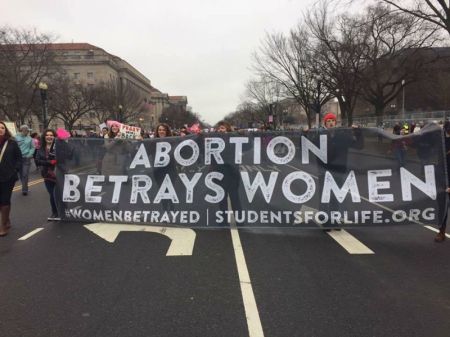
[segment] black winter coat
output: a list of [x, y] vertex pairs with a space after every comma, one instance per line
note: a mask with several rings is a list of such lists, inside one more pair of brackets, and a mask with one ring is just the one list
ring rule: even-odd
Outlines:
[[53, 146], [51, 148], [49, 152], [47, 152], [46, 147], [46, 146], [41, 146], [41, 148], [37, 151], [36, 156], [36, 164], [41, 167], [41, 176], [46, 180], [52, 181], [56, 181], [55, 170], [55, 165], [51, 164], [50, 160], [55, 160], [56, 158], [55, 152]]
[[[22, 163], [22, 155], [19, 147], [16, 141], [10, 138], [7, 142], [6, 148], [0, 165], [0, 182], [4, 182], [9, 181], [12, 179], [17, 180], [18, 178], [17, 173], [20, 171]], [[0, 149], [0, 154], [3, 149], [4, 145]]]

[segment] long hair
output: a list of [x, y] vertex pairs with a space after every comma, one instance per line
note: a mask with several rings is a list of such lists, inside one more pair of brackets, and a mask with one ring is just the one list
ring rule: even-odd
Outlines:
[[52, 132], [53, 135], [56, 139], [56, 132], [52, 129], [48, 129], [44, 130], [44, 131], [41, 136], [41, 147], [45, 148], [46, 144], [46, 139], [45, 141], [46, 133], [48, 132]]
[[8, 139], [12, 138], [12, 134], [11, 133], [4, 122], [2, 121], [0, 121], [0, 125], [1, 123], [5, 128], [5, 136], [4, 136], [6, 140], [10, 140]]
[[168, 137], [172, 136], [172, 134], [171, 129], [169, 125], [165, 123], [160, 123], [156, 126], [155, 133], [155, 137], [157, 138], [161, 138], [159, 137], [158, 128], [162, 126], [166, 131], [166, 136]]
[[112, 129], [113, 126], [112, 125], [109, 127], [108, 134], [108, 138], [112, 138], [110, 139], [116, 138], [116, 137], [119, 132], [118, 130], [115, 134], [114, 131]]

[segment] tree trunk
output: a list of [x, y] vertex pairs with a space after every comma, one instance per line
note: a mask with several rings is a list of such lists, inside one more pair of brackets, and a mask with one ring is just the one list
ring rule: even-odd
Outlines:
[[378, 103], [376, 104], [375, 105], [375, 111], [377, 123], [377, 125], [380, 125], [382, 123], [384, 114], [384, 105]]

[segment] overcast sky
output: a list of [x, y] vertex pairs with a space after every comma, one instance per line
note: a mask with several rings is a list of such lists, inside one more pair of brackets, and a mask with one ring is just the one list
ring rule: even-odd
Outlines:
[[170, 95], [183, 95], [188, 97], [188, 104], [209, 123], [216, 123], [228, 113], [234, 111], [244, 92], [245, 83], [250, 77], [251, 54], [259, 45], [266, 32], [286, 32], [298, 23], [302, 15], [302, 10], [316, 1], [312, 0], [124, 0], [101, 1], [97, 0], [0, 0], [0, 25], [8, 24], [15, 27], [36, 28], [39, 32], [52, 33], [58, 37], [57, 42], [86, 42], [97, 46], [125, 60], [151, 80], [153, 86]]

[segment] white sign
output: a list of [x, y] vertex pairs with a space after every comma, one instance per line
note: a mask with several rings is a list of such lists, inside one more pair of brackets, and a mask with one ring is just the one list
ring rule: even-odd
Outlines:
[[13, 138], [14, 137], [15, 137], [17, 133], [16, 126], [14, 122], [10, 122], [4, 121], [5, 124], [7, 128], [10, 132]]
[[123, 124], [120, 125], [119, 134], [120, 132], [119, 137], [123, 139], [137, 139], [140, 137], [141, 133], [141, 128], [135, 126], [131, 126]]
[[118, 138], [125, 139], [140, 139], [141, 135], [141, 128], [139, 127], [127, 125], [116, 121], [112, 121], [110, 120], [106, 122], [109, 127], [112, 127], [112, 125], [117, 125], [119, 128]]

